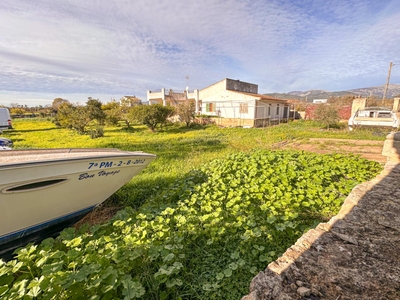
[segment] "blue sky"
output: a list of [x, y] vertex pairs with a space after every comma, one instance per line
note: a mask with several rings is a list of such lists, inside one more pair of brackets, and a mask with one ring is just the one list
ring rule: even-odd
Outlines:
[[60, 97], [71, 101], [84, 103], [90, 97], [106, 102], [127, 95], [134, 95], [146, 101], [146, 90], [171, 89], [184, 90], [188, 82], [190, 90], [203, 88], [225, 78], [230, 78], [258, 84], [260, 93], [302, 91], [313, 89], [336, 91], [373, 86], [383, 86], [386, 82], [390, 62], [394, 63], [390, 83], [400, 83], [400, 0], [153, 0], [115, 1], [97, 0], [1, 0], [0, 5], [0, 104], [18, 103], [30, 106], [51, 104], [54, 98]]

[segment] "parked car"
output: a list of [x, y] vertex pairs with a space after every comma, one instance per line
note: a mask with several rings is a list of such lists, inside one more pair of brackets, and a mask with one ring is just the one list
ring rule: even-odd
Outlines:
[[10, 140], [6, 138], [0, 137], [0, 150], [12, 150], [13, 142]]
[[9, 111], [7, 108], [0, 108], [0, 132], [5, 129], [12, 129], [12, 122]]
[[348, 121], [349, 130], [352, 130], [357, 127], [381, 127], [390, 128], [393, 130], [397, 130], [400, 125], [399, 120], [395, 112], [388, 108], [380, 107], [365, 107], [367, 108], [360, 109], [355, 112]]

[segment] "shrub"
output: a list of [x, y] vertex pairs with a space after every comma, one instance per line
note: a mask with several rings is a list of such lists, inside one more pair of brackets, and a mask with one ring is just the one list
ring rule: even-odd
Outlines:
[[160, 126], [166, 123], [168, 117], [172, 116], [175, 110], [172, 106], [163, 106], [159, 104], [153, 105], [140, 105], [132, 107], [129, 113], [129, 119], [133, 122], [137, 122], [147, 126], [153, 133], [159, 124]]
[[104, 122], [106, 118], [106, 114], [103, 111], [101, 107], [102, 107], [102, 103], [97, 99], [93, 99], [90, 97], [89, 97], [87, 102], [86, 103], [86, 108], [88, 111], [90, 115], [90, 119], [93, 120], [97, 120], [97, 121], [100, 125], [104, 125]]
[[195, 118], [195, 103], [193, 102], [187, 102], [185, 103], [179, 104], [176, 108], [176, 115], [179, 116], [180, 120], [185, 123], [188, 128]]
[[337, 107], [333, 105], [325, 104], [319, 104], [315, 110], [314, 112], [314, 116], [315, 120], [325, 125], [328, 129], [332, 126], [336, 125], [340, 120], [340, 118]]
[[110, 102], [106, 104], [102, 105], [102, 109], [104, 112], [106, 116], [105, 120], [106, 124], [111, 125], [117, 125], [120, 120], [121, 120], [121, 116], [120, 107], [119, 103], [114, 100], [115, 101]]
[[91, 138], [93, 139], [101, 137], [105, 136], [104, 135], [104, 130], [103, 126], [98, 125], [90, 129], [89, 133]]
[[89, 113], [84, 107], [80, 106], [76, 107], [69, 103], [61, 104], [54, 122], [58, 126], [64, 128], [72, 129], [76, 130], [80, 134], [85, 134], [85, 128], [88, 124], [90, 122], [90, 118]]

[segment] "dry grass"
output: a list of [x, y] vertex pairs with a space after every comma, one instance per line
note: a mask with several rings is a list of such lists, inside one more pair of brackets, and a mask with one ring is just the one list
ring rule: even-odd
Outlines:
[[75, 229], [78, 229], [84, 225], [88, 225], [91, 226], [104, 223], [109, 220], [115, 215], [117, 211], [121, 210], [123, 207], [119, 206], [109, 207], [105, 207], [101, 205], [96, 207], [93, 211], [89, 213], [83, 218], [79, 221], [73, 226]]

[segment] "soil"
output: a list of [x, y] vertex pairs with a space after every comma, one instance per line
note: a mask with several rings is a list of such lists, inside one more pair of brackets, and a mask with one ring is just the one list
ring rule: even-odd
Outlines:
[[275, 148], [308, 151], [316, 153], [341, 153], [358, 155], [366, 159], [376, 161], [382, 163], [386, 163], [387, 157], [382, 155], [382, 152], [384, 141], [359, 140], [337, 139], [314, 138], [299, 140], [287, 141], [275, 144]]

